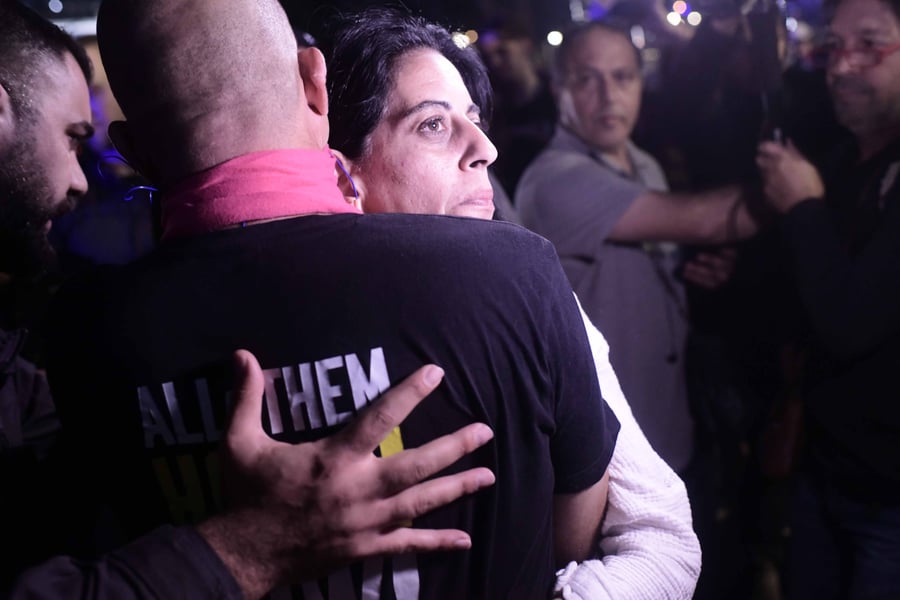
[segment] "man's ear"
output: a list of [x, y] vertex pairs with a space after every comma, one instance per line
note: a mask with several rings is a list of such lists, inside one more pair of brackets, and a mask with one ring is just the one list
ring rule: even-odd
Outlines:
[[346, 200], [357, 208], [363, 211], [363, 203], [364, 187], [363, 177], [353, 161], [347, 158], [342, 152], [332, 149], [331, 151], [336, 160], [335, 168], [338, 178], [338, 186]]
[[108, 130], [108, 134], [113, 146], [116, 150], [134, 170], [143, 176], [151, 182], [155, 183], [159, 181], [157, 174], [148, 160], [145, 160], [134, 141], [132, 133], [126, 121], [112, 121], [109, 125]]
[[0, 147], [4, 147], [12, 141], [14, 136], [16, 125], [16, 120], [10, 96], [1, 83], [0, 86]]
[[298, 48], [297, 53], [297, 63], [300, 70], [300, 80], [303, 84], [303, 90], [306, 100], [306, 109], [310, 112], [309, 127], [314, 138], [313, 142], [322, 149], [328, 142], [328, 90], [325, 78], [325, 58], [319, 48]]
[[328, 111], [328, 104], [326, 76], [327, 71], [324, 56], [318, 48], [312, 47], [298, 48], [298, 62], [308, 106], [316, 114], [326, 116]]

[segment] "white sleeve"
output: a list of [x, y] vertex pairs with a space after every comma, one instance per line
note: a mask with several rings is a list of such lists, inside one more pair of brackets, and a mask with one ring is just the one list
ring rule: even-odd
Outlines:
[[685, 486], [678, 476], [654, 451], [635, 420], [608, 359], [609, 347], [602, 334], [581, 311], [593, 353], [602, 395], [620, 421], [621, 429], [608, 471], [610, 478], [607, 512], [601, 528], [600, 553], [604, 558], [574, 563], [557, 573], [556, 594], [568, 600], [613, 598], [617, 600], [658, 600], [691, 599], [701, 567], [701, 552], [698, 539], [693, 530], [690, 506]]

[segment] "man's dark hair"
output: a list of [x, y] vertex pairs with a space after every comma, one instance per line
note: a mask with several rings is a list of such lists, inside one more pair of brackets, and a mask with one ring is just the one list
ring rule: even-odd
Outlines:
[[[826, 17], [826, 21], [830, 22], [837, 8], [844, 0], [824, 0], [823, 5], [824, 12]], [[900, 21], [900, 0], [881, 0], [887, 7], [891, 9], [898, 21]]]
[[51, 60], [61, 61], [68, 52], [75, 58], [87, 81], [91, 80], [91, 63], [83, 48], [66, 32], [15, 0], [0, 0], [0, 83], [9, 95], [14, 113], [19, 122], [33, 118], [40, 92], [39, 87], [44, 71]]
[[476, 50], [471, 47], [461, 48], [455, 44], [448, 30], [424, 19], [396, 9], [371, 8], [336, 21], [324, 49], [328, 62], [327, 84], [329, 96], [330, 146], [343, 152], [351, 159], [357, 159], [364, 154], [366, 141], [381, 120], [385, 111], [388, 95], [394, 85], [394, 68], [398, 59], [409, 51], [421, 48], [433, 49], [442, 55], [459, 71], [473, 101], [480, 108], [482, 121], [486, 127], [492, 108], [493, 96], [486, 70]]
[[634, 45], [628, 32], [618, 20], [611, 21], [593, 21], [577, 24], [564, 33], [563, 40], [556, 50], [553, 60], [553, 80], [560, 85], [564, 77], [569, 56], [576, 43], [588, 33], [597, 30], [621, 36], [633, 50], [639, 70], [643, 63], [641, 53]]

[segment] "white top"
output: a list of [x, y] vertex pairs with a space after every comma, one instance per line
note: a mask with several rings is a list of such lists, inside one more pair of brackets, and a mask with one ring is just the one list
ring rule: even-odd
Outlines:
[[570, 564], [557, 573], [556, 595], [569, 600], [585, 599], [650, 600], [691, 599], [701, 568], [701, 552], [699, 542], [693, 530], [689, 500], [683, 482], [652, 448], [634, 418], [608, 357], [609, 347], [604, 337], [582, 310], [582, 315], [591, 347], [602, 394], [620, 422], [621, 428], [608, 471], [610, 478], [607, 512], [602, 525], [599, 552], [603, 558]]

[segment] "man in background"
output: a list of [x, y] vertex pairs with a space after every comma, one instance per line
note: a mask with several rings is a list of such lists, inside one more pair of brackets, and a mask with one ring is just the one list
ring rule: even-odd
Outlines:
[[852, 133], [856, 144], [843, 150], [841, 158], [823, 169], [823, 177], [792, 144], [763, 143], [757, 156], [769, 202], [783, 216], [781, 224], [792, 269], [808, 320], [811, 341], [803, 385], [806, 445], [795, 490], [787, 580], [791, 598], [892, 598], [900, 596], [900, 438], [900, 388], [896, 374], [900, 359], [900, 75], [900, 3], [893, 0], [839, 0], [826, 4], [830, 14], [826, 38], [828, 87], [839, 123]]

